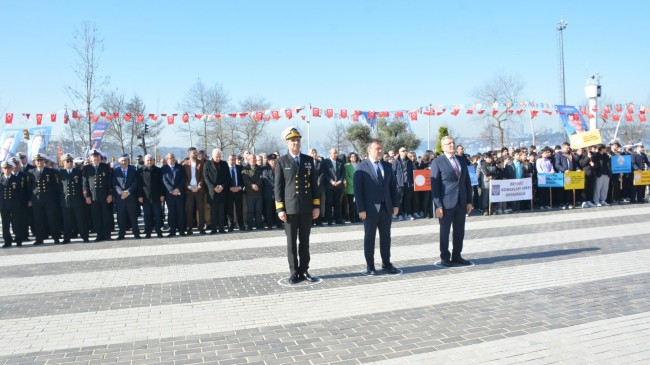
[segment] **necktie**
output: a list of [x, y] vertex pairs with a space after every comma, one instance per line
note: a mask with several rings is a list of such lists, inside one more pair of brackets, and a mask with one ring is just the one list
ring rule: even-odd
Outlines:
[[297, 165], [299, 166], [300, 164], [299, 155], [298, 155], [294, 158], [295, 160]]
[[231, 169], [231, 176], [234, 183], [234, 186], [238, 186], [237, 181], [237, 179], [235, 171], [235, 167], [233, 166]]
[[123, 169], [123, 173], [125, 180], [127, 176], [127, 170], [125, 169]]
[[68, 174], [71, 174], [71, 170], [68, 170]]
[[458, 178], [460, 175], [460, 171], [458, 166], [457, 163], [456, 159], [452, 156], [450, 159], [450, 161], [454, 169], [457, 176]]
[[383, 181], [384, 183], [383, 176], [381, 170], [379, 166], [379, 161], [375, 161], [374, 163], [377, 176], [377, 179], [380, 186], [381, 202], [384, 203], [385, 201], [383, 191]]

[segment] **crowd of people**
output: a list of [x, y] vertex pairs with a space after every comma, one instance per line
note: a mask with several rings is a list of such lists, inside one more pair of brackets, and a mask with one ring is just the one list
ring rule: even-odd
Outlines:
[[[68, 243], [77, 238], [89, 243], [91, 232], [95, 234], [94, 241], [123, 240], [129, 230], [135, 239], [157, 237], [198, 234], [223, 234], [234, 231], [269, 230], [284, 227], [275, 193], [276, 162], [282, 155], [278, 152], [257, 154], [246, 151], [239, 155], [224, 156], [222, 151], [215, 149], [210, 154], [191, 147], [181, 161], [169, 152], [158, 164], [152, 155], [138, 156], [133, 162], [127, 154], [110, 163], [100, 150], [91, 150], [87, 159], [75, 159], [70, 155], [62, 155], [60, 165], [40, 153], [29, 164], [25, 154], [19, 153], [2, 163], [0, 211], [2, 219], [4, 247], [19, 246], [29, 241], [30, 229], [34, 245], [42, 245], [48, 236], [57, 244]], [[644, 170], [650, 165], [642, 143], [624, 147], [615, 141], [608, 146], [600, 145], [572, 150], [568, 143], [539, 150], [535, 147], [508, 148], [471, 155], [466, 154], [462, 145], [455, 146], [455, 154], [459, 162], [475, 168], [478, 184], [472, 187], [474, 212], [481, 214], [505, 214], [520, 210], [560, 208], [573, 209], [576, 204], [584, 208], [624, 203], [645, 203], [646, 186], [633, 186], [633, 173], [613, 174], [610, 163], [612, 156], [631, 155], [633, 171]], [[320, 208], [310, 224], [318, 226], [361, 222], [355, 200], [354, 173], [365, 158], [354, 152], [345, 155], [333, 147], [323, 157], [315, 148], [308, 151], [313, 160], [313, 175]], [[414, 187], [414, 170], [431, 170], [432, 162], [439, 157], [433, 150], [419, 154], [402, 147], [395, 150], [383, 151], [383, 160], [391, 165], [396, 181], [400, 207], [391, 213], [393, 222], [435, 217], [431, 191], [416, 191]], [[490, 180], [518, 179], [531, 177], [533, 182], [533, 200], [489, 204]], [[561, 188], [537, 188], [537, 174], [584, 170], [586, 186], [574, 194]], [[144, 218], [141, 228], [138, 218], [141, 214]]]

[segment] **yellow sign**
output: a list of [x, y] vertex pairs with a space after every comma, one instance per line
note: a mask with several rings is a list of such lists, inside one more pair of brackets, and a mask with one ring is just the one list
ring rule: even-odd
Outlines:
[[571, 148], [573, 149], [584, 148], [589, 146], [596, 145], [602, 143], [601, 135], [599, 128], [591, 131], [580, 133], [574, 134], [569, 136], [570, 140]]
[[564, 190], [585, 189], [585, 175], [584, 171], [564, 171]]
[[642, 185], [650, 185], [650, 171], [634, 171], [634, 176], [633, 185], [637, 186], [637, 185], [641, 186]]

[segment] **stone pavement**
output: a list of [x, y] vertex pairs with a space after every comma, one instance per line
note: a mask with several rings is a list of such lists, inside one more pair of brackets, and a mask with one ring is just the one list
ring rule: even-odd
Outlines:
[[320, 285], [281, 286], [278, 282], [288, 275], [284, 232], [280, 230], [103, 243], [14, 248], [0, 251], [0, 364], [294, 364], [346, 364], [529, 363], [592, 364], [650, 363], [650, 205], [629, 205], [594, 209], [542, 212], [468, 218], [464, 256], [474, 261], [476, 266], [452, 269], [437, 267], [437, 221], [425, 219], [393, 224], [392, 262], [404, 272], [396, 276], [366, 277], [360, 273], [364, 270], [362, 225], [353, 225], [313, 228], [311, 273], [324, 279]]

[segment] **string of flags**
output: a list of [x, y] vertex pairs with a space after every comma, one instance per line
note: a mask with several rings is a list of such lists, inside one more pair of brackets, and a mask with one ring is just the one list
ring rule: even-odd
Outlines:
[[[177, 116], [183, 124], [194, 120], [211, 121], [227, 118], [238, 119], [244, 119], [248, 117], [255, 121], [263, 121], [267, 122], [284, 118], [290, 120], [296, 116], [308, 121], [312, 118], [342, 119], [357, 122], [363, 120], [374, 125], [374, 121], [378, 118], [405, 119], [412, 121], [417, 121], [423, 116], [440, 116], [446, 114], [456, 117], [461, 114], [470, 115], [491, 115], [496, 116], [501, 113], [521, 115], [525, 112], [529, 113], [530, 118], [536, 118], [540, 113], [551, 115], [560, 113], [553, 104], [524, 101], [513, 103], [449, 104], [390, 111], [323, 108], [312, 106], [303, 106], [244, 112], [235, 112], [211, 114], [187, 113], [136, 114], [128, 113], [108, 112], [90, 113], [84, 116], [77, 110], [72, 110], [71, 117], [65, 109], [49, 114], [40, 113], [35, 114], [27, 113], [20, 113], [29, 123], [34, 115], [36, 124], [40, 125], [47, 120], [53, 123], [60, 119], [66, 124], [70, 122], [71, 118], [78, 121], [83, 118], [90, 118], [91, 122], [119, 120], [126, 122], [144, 123], [149, 120], [155, 122], [162, 118], [170, 125], [176, 124]], [[610, 104], [592, 108], [585, 106], [578, 107], [581, 114], [591, 119], [597, 116], [606, 121], [618, 122], [622, 120], [632, 123], [635, 119], [641, 122], [647, 122], [646, 113], [650, 106], [628, 104]], [[16, 115], [12, 113], [5, 113], [5, 124], [12, 124]], [[299, 114], [305, 109], [310, 109], [307, 113]], [[577, 114], [569, 117], [578, 119]]]

